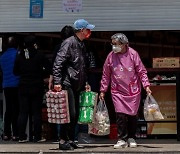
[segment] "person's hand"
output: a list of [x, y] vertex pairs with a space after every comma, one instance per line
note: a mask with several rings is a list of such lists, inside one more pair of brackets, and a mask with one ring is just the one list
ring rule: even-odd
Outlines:
[[101, 92], [99, 96], [100, 101], [101, 100], [104, 100], [105, 93], [103, 92]]
[[147, 95], [151, 95], [152, 91], [151, 91], [149, 86], [147, 86], [146, 89]]
[[57, 91], [61, 91], [62, 90], [62, 86], [60, 85], [54, 85], [54, 90]]
[[53, 89], [53, 77], [54, 76], [50, 75], [48, 85], [49, 90]]
[[85, 90], [86, 92], [91, 91], [91, 86], [87, 83], [86, 82]]

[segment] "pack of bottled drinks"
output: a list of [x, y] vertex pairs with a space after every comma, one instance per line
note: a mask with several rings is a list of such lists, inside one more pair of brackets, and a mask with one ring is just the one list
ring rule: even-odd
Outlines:
[[63, 90], [59, 92], [53, 91], [48, 91], [46, 94], [47, 110], [48, 122], [51, 123], [55, 123], [59, 124], [68, 123], [70, 122], [69, 110], [68, 99], [68, 95], [66, 90]]

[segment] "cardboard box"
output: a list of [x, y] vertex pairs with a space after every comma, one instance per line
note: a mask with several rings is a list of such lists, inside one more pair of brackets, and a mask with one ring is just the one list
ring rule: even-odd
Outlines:
[[[155, 123], [148, 122], [147, 125], [147, 134], [177, 134], [176, 111], [176, 85], [165, 85], [161, 84], [163, 85], [151, 85], [152, 94], [157, 102], [159, 106], [161, 112], [164, 118], [163, 120], [158, 120], [162, 122], [157, 123], [159, 122], [158, 121]], [[169, 122], [166, 122], [167, 121]]]
[[148, 135], [159, 134], [177, 134], [177, 124], [175, 123], [148, 123], [147, 126], [147, 133]]
[[153, 58], [153, 68], [179, 68], [180, 66], [180, 57], [163, 57], [159, 58]]
[[176, 85], [151, 85], [152, 94], [155, 99], [157, 102], [159, 106], [161, 112], [164, 118], [164, 119], [160, 121], [176, 121]]

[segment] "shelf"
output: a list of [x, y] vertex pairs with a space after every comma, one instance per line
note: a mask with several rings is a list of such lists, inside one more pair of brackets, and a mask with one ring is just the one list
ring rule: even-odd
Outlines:
[[171, 83], [176, 83], [176, 80], [150, 80], [150, 83], [152, 83], [156, 84], [154, 83], [161, 84], [166, 83], [164, 84]]
[[[172, 73], [176, 72], [180, 72], [180, 68], [147, 68], [148, 73], [149, 73], [153, 72], [151, 73], [158, 72], [165, 73], [172, 72]], [[102, 68], [93, 68], [89, 69], [89, 72], [100, 73], [102, 73]]]
[[148, 73], [155, 72], [160, 72], [164, 73], [173, 72], [171, 73], [176, 72], [180, 72], [180, 68], [147, 68]]
[[164, 122], [169, 123], [174, 123], [178, 121], [176, 120], [161, 120], [151, 121], [141, 120], [136, 121], [139, 123], [166, 123]]

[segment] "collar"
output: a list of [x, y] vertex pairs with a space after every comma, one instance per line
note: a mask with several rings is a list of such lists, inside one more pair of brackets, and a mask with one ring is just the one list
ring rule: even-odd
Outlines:
[[79, 42], [81, 43], [82, 42], [78, 37], [76, 34], [74, 36], [78, 41]]

